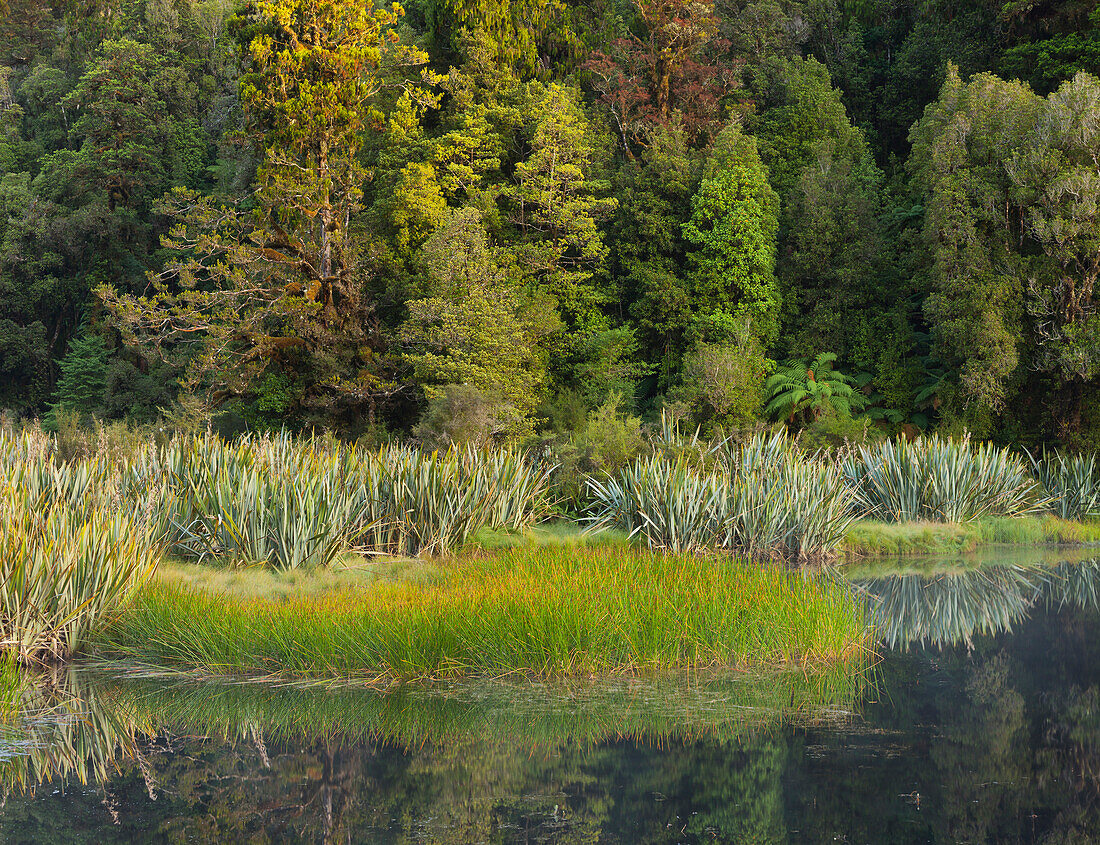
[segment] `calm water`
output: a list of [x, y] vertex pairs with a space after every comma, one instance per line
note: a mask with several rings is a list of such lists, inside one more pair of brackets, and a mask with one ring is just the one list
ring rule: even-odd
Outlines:
[[0, 728], [0, 842], [129, 842], [635, 843], [790, 842], [895, 843], [957, 842], [1100, 843], [1100, 563], [1043, 561], [1021, 559], [978, 567], [948, 562], [909, 562], [903, 575], [870, 565], [852, 573], [853, 584], [878, 615], [885, 656], [869, 678], [735, 675], [553, 684], [487, 683], [389, 691], [199, 682], [130, 668], [99, 666], [39, 679], [22, 693], [34, 716]]

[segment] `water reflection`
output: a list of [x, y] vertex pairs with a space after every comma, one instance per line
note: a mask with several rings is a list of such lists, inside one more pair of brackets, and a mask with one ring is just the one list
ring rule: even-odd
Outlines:
[[990, 567], [939, 563], [918, 574], [859, 579], [901, 648], [884, 654], [873, 685], [843, 673], [655, 677], [553, 684], [519, 681], [373, 690], [220, 682], [103, 666], [21, 681], [0, 731], [0, 842], [22, 842], [633, 843], [1078, 843], [1100, 841], [1100, 567], [1095, 561], [1039, 566], [1019, 561]]
[[[361, 688], [293, 687], [267, 684], [205, 682], [148, 672], [102, 668], [77, 670], [51, 679], [24, 678], [23, 712], [11, 714], [13, 741], [4, 743], [11, 765], [0, 770], [6, 795], [0, 825], [3, 841], [41, 841], [44, 808], [96, 823], [96, 840], [279, 841], [353, 842], [596, 841], [601, 831], [642, 826], [659, 838], [677, 827], [686, 835], [783, 838], [781, 775], [785, 745], [775, 738], [794, 725], [842, 724], [861, 693], [862, 676], [831, 672], [665, 676], [576, 683], [492, 682], [379, 692]], [[672, 793], [714, 798], [713, 810], [678, 813]], [[623, 790], [639, 807], [627, 810], [610, 797]], [[754, 808], [749, 816], [725, 807], [732, 797], [736, 806]], [[64, 795], [54, 785], [68, 780]]]
[[889, 648], [902, 647], [917, 643], [941, 646], [956, 643], [971, 645], [976, 635], [1008, 632], [1028, 616], [1037, 605], [1048, 607], [1071, 606], [1092, 609], [1100, 608], [1100, 558], [1079, 561], [1069, 561], [1050, 566], [1001, 563], [958, 571], [927, 574], [883, 575], [869, 579], [856, 579], [851, 583], [868, 599], [868, 610], [880, 638]]

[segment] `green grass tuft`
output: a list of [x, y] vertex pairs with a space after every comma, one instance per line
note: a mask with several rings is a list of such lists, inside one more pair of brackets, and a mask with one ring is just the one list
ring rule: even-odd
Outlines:
[[392, 580], [276, 600], [243, 598], [161, 580], [146, 589], [99, 641], [103, 653], [226, 672], [268, 672], [302, 676], [365, 675], [386, 678], [507, 674], [582, 675], [622, 671], [732, 665], [751, 666], [865, 660], [869, 641], [861, 608], [841, 583], [772, 567], [746, 566], [732, 559], [664, 555], [626, 548], [590, 548], [580, 555], [566, 545], [519, 549], [449, 567], [439, 578], [424, 581]]

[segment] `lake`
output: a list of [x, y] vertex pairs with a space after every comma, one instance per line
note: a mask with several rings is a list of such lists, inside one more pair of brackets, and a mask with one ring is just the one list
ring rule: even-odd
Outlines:
[[545, 682], [516, 679], [374, 689], [365, 686], [280, 684], [249, 679], [213, 680], [140, 667], [91, 663], [18, 681], [19, 707], [0, 728], [0, 841], [5, 843], [134, 842], [530, 843], [955, 843], [1075, 843], [1100, 841], [1100, 562], [1051, 550], [986, 555], [986, 559], [867, 562], [846, 571], [876, 622], [881, 658], [860, 678], [829, 672], [730, 672]]

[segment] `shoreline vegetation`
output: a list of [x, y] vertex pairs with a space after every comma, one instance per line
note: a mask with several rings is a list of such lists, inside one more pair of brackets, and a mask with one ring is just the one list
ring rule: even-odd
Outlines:
[[967, 552], [984, 543], [1092, 543], [1100, 539], [1094, 464], [1052, 455], [1034, 459], [991, 446], [936, 439], [858, 447], [836, 454], [808, 452], [782, 431], [708, 443], [663, 426], [647, 453], [616, 471], [587, 476], [582, 510], [562, 520], [556, 468], [533, 451], [463, 447], [434, 453], [399, 444], [365, 448], [326, 437], [261, 436], [225, 442], [211, 435], [182, 437], [62, 459], [57, 439], [35, 430], [0, 434], [4, 647], [19, 662], [55, 661], [90, 652], [214, 671], [398, 679], [479, 675], [582, 675], [708, 667], [870, 665], [872, 642], [866, 616], [843, 582], [816, 565], [871, 553]]
[[292, 676], [353, 676], [383, 681], [482, 675], [583, 676], [685, 668], [798, 666], [808, 670], [837, 663], [858, 671], [866, 665], [871, 646], [860, 605], [840, 582], [773, 566], [756, 567], [725, 557], [656, 553], [634, 546], [590, 546], [582, 556], [567, 545], [505, 549], [482, 557], [378, 575], [357, 585], [354, 575], [321, 588], [270, 597], [254, 593], [266, 585], [240, 577], [235, 591], [195, 587], [176, 577], [158, 578], [144, 588], [117, 621], [100, 635], [96, 649], [105, 656], [234, 673], [277, 673]]

